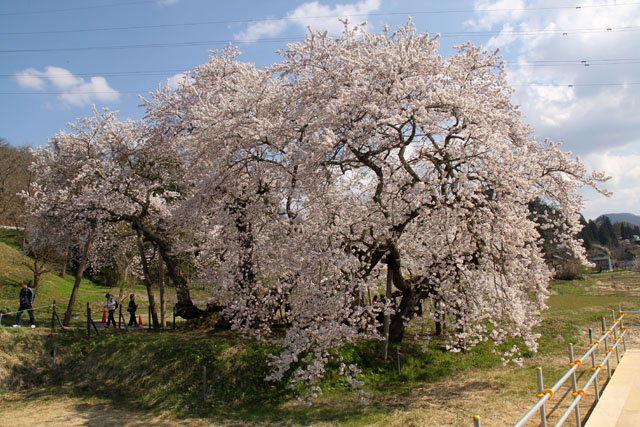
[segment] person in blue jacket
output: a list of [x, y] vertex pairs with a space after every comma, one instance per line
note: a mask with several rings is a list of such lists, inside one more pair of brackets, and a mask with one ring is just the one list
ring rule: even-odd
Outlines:
[[24, 310], [27, 310], [30, 320], [31, 328], [35, 328], [36, 324], [32, 305], [34, 301], [35, 297], [35, 292], [28, 285], [26, 281], [21, 282], [21, 288], [19, 296], [19, 302], [20, 306], [16, 318], [16, 323], [13, 327], [17, 327], [21, 326], [21, 320]]

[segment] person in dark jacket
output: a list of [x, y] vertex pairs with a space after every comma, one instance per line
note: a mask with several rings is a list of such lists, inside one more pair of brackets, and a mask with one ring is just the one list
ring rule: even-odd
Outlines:
[[130, 301], [128, 305], [127, 310], [130, 314], [130, 319], [128, 325], [129, 326], [138, 326], [136, 318], [136, 311], [138, 306], [136, 302], [135, 301], [135, 295], [131, 293], [130, 297]]
[[35, 328], [36, 324], [32, 305], [34, 301], [35, 295], [34, 291], [28, 285], [26, 281], [21, 282], [21, 288], [19, 296], [19, 302], [20, 306], [17, 314], [15, 327], [21, 326], [21, 318], [24, 310], [27, 310], [29, 315], [30, 320], [31, 328]]

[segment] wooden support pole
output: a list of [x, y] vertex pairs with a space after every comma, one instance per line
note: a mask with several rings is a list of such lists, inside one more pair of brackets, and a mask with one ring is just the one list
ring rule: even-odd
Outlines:
[[56, 307], [56, 302], [57, 301], [53, 300], [52, 309], [51, 326], [51, 330], [54, 331], [55, 331], [55, 325]]
[[203, 372], [202, 389], [202, 393], [203, 401], [206, 400], [207, 383], [206, 366], [203, 366]]

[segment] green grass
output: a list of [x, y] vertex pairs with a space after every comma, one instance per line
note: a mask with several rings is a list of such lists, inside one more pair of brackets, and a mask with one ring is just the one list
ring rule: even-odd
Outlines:
[[[24, 264], [32, 262], [31, 258], [21, 255], [19, 237], [15, 231], [0, 230], [0, 312], [15, 312], [19, 305], [18, 300], [20, 289], [20, 283], [24, 280], [33, 282], [33, 272]], [[68, 272], [63, 279], [59, 274], [59, 267], [50, 266], [47, 273], [41, 276], [39, 286], [36, 292], [34, 307], [48, 306], [56, 302], [58, 315], [62, 317], [67, 307], [75, 279], [73, 272]], [[110, 292], [118, 296], [120, 289], [116, 287], [108, 287], [99, 285], [84, 277], [80, 284], [73, 311], [80, 316], [77, 320], [72, 321], [72, 325], [81, 326], [86, 320], [86, 310], [88, 302], [93, 312], [93, 319], [101, 322], [105, 301], [105, 293]], [[146, 288], [138, 283], [131, 283], [124, 288], [121, 304], [124, 304], [123, 313], [128, 320], [128, 315], [125, 310], [129, 294], [135, 292], [139, 306], [138, 313], [143, 319], [145, 326], [148, 321], [148, 308]], [[36, 321], [41, 324], [49, 324], [51, 319], [51, 308], [35, 310]], [[9, 326], [15, 322], [15, 315], [4, 316], [0, 325]], [[166, 293], [168, 301], [175, 301], [175, 289], [169, 288]], [[156, 291], [156, 302], [160, 298]]]
[[[20, 284], [23, 280], [32, 281], [33, 277], [32, 272], [22, 263], [29, 262], [30, 258], [23, 256], [13, 247], [4, 242], [0, 242], [0, 259], [2, 259], [0, 277], [0, 310], [7, 312], [15, 312], [19, 306], [18, 299], [20, 288]], [[74, 276], [68, 274], [63, 278], [54, 272], [50, 272], [43, 275], [36, 293], [34, 307], [39, 307], [49, 305], [56, 301], [59, 313], [63, 313], [66, 308], [74, 283]], [[74, 312], [81, 313], [86, 312], [86, 305], [88, 301], [96, 310], [102, 306], [107, 288], [96, 285], [89, 280], [83, 279], [80, 286], [76, 302], [74, 306]], [[36, 321], [41, 321], [43, 317], [50, 318], [51, 310], [35, 310]], [[14, 320], [14, 314], [3, 318], [2, 325], [10, 325]]]
[[[469, 369], [497, 366], [500, 362], [486, 345], [469, 352], [456, 354], [444, 351], [436, 344], [423, 352], [418, 344], [402, 343], [399, 349], [401, 371], [398, 375], [395, 347], [391, 348], [392, 358], [385, 362], [380, 359], [380, 342], [367, 342], [343, 347], [340, 352], [346, 363], [358, 363], [363, 371], [362, 377], [374, 403], [370, 406], [361, 405], [342, 376], [337, 375], [337, 365], [329, 365], [326, 378], [321, 384], [325, 395], [312, 407], [287, 403], [296, 401], [296, 391], [289, 388], [286, 377], [276, 383], [263, 380], [270, 370], [267, 354], [278, 351], [272, 346], [242, 337], [233, 332], [207, 333], [199, 331], [119, 333], [113, 330], [88, 340], [82, 331], [69, 331], [51, 336], [41, 331], [36, 336], [29, 330], [6, 329], [2, 338], [5, 345], [0, 351], [11, 352], [10, 348], [18, 342], [22, 353], [36, 354], [37, 366], [30, 365], [31, 377], [39, 379], [22, 385], [36, 388], [34, 395], [64, 393], [73, 396], [106, 397], [117, 404], [153, 412], [169, 412], [177, 417], [198, 416], [244, 423], [271, 422], [286, 419], [297, 425], [305, 425], [311, 422], [332, 422], [359, 425], [385, 416], [389, 409], [384, 403], [389, 397], [400, 398], [411, 395], [415, 386], [437, 382]], [[202, 367], [207, 369], [208, 387], [206, 400], [202, 399]], [[58, 366], [54, 371], [49, 365], [51, 349], [57, 347]], [[7, 377], [14, 378], [26, 369], [22, 367]], [[22, 342], [28, 337], [30, 344]]]
[[[382, 424], [392, 420], [396, 409], [424, 388], [449, 383], [467, 375], [485, 375], [482, 386], [493, 390], [508, 390], [518, 396], [528, 396], [535, 387], [535, 367], [542, 360], [565, 354], [568, 342], [585, 347], [587, 327], [596, 327], [603, 316], [610, 322], [610, 313], [621, 305], [626, 309], [639, 309], [639, 296], [615, 296], [619, 287], [632, 288], [639, 278], [637, 273], [615, 272], [589, 275], [585, 281], [558, 281], [551, 284], [551, 295], [540, 326], [539, 354], [526, 353], [524, 368], [503, 368], [490, 343], [484, 343], [467, 352], [453, 353], [446, 351], [437, 339], [424, 348], [410, 339], [390, 349], [390, 359], [385, 361], [380, 358], [381, 343], [368, 341], [344, 346], [336, 351], [346, 364], [356, 364], [363, 370], [359, 378], [365, 382], [364, 389], [370, 394], [371, 406], [362, 405], [334, 362], [328, 364], [326, 374], [320, 385], [325, 393], [310, 407], [296, 403], [297, 391], [288, 387], [288, 376], [277, 382], [263, 381], [270, 371], [268, 354], [278, 352], [277, 348], [228, 331], [222, 332], [190, 330], [183, 326], [174, 331], [151, 332], [143, 330], [128, 333], [110, 330], [88, 339], [82, 330], [71, 330], [51, 335], [43, 327], [35, 330], [0, 328], [0, 395], [21, 391], [31, 398], [46, 398], [60, 394], [90, 399], [105, 398], [118, 406], [140, 409], [152, 413], [168, 413], [175, 417], [208, 417], [216, 422], [236, 424], [281, 423], [285, 420], [288, 425], [305, 425], [315, 423], [350, 425]], [[29, 271], [20, 265], [20, 255], [11, 244], [0, 243], [0, 307], [16, 308], [18, 288], [16, 284], [30, 275]], [[66, 302], [73, 283], [73, 277], [63, 278], [48, 273], [38, 293], [38, 303], [55, 299]], [[89, 302], [98, 308], [102, 306], [106, 289], [87, 281], [80, 286], [79, 311]], [[566, 372], [566, 365], [545, 367], [545, 381], [551, 381]], [[202, 399], [202, 371], [205, 366], [207, 371], [208, 384], [206, 401]], [[56, 346], [58, 366], [52, 370], [50, 353]]]

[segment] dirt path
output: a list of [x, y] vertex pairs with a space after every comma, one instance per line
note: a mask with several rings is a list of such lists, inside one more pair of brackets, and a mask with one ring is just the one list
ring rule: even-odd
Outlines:
[[175, 421], [147, 415], [143, 412], [120, 409], [105, 401], [80, 399], [80, 398], [65, 397], [55, 398], [50, 397], [36, 398], [28, 398], [23, 395], [13, 394], [0, 397], [0, 426], [30, 427], [39, 426], [128, 426], [212, 426], [210, 421], [196, 419]]

